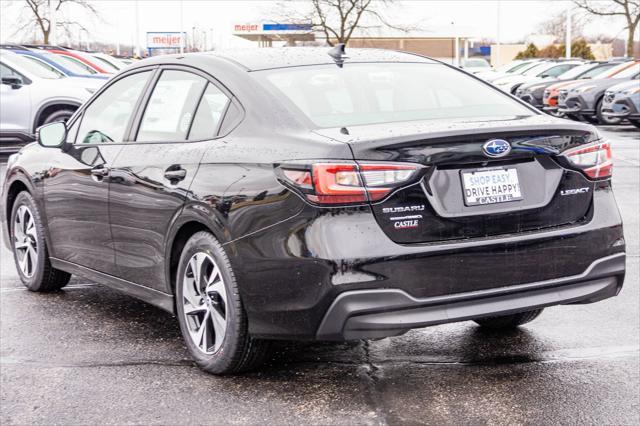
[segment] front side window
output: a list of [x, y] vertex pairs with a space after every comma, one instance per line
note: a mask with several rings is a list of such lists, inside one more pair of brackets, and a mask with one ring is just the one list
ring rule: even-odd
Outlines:
[[77, 143], [118, 143], [123, 141], [124, 134], [136, 104], [151, 74], [151, 71], [144, 71], [121, 79], [112, 84], [93, 101], [84, 112], [77, 138]]
[[393, 63], [389, 64], [346, 64], [342, 69], [334, 65], [310, 67], [287, 68], [255, 72], [268, 86], [276, 89], [276, 95], [289, 101], [315, 124], [320, 127], [336, 127], [390, 122], [452, 118], [480, 118], [503, 116], [525, 116], [533, 114], [529, 109], [512, 100], [508, 96], [469, 76], [440, 64]]
[[16, 72], [11, 68], [2, 63], [0, 63], [0, 76], [1, 78], [8, 77], [17, 77], [24, 80], [23, 76]]
[[57, 74], [58, 78], [62, 78], [66, 76], [54, 67], [49, 64], [31, 56], [24, 55], [24, 59], [40, 66], [44, 68], [52, 73]]
[[136, 139], [140, 142], [172, 142], [185, 141], [194, 116], [197, 104], [207, 83], [204, 78], [189, 72], [174, 70], [163, 71], [154, 88], [145, 110]]

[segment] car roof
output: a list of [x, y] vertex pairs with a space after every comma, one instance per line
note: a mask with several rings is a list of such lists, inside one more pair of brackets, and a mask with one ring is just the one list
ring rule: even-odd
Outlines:
[[[232, 61], [250, 71], [278, 68], [326, 64], [335, 64], [334, 60], [328, 53], [330, 49], [326, 47], [285, 47], [283, 48], [263, 48], [228, 50], [204, 53], [201, 55], [212, 55]], [[415, 54], [390, 50], [367, 48], [356, 48], [352, 49], [346, 48], [344, 63], [383, 62], [406, 62], [435, 63], [439, 62], [430, 58]]]

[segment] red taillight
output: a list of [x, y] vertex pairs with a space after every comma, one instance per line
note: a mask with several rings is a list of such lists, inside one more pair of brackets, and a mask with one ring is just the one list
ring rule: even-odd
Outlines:
[[323, 162], [311, 164], [307, 169], [290, 168], [281, 165], [281, 174], [289, 184], [299, 189], [308, 200], [318, 204], [359, 204], [364, 202], [381, 200], [397, 187], [408, 182], [416, 173], [420, 166], [407, 164], [371, 163], [357, 164], [352, 162], [334, 163], [327, 163]]
[[597, 142], [592, 144], [571, 149], [563, 154], [571, 164], [581, 169], [584, 174], [593, 179], [602, 179], [611, 177], [613, 165], [611, 147], [609, 142]]

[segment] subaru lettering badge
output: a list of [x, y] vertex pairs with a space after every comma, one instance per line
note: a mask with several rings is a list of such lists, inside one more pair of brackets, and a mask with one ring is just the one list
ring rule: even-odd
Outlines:
[[507, 141], [500, 139], [493, 139], [488, 141], [484, 144], [482, 148], [484, 153], [489, 157], [501, 157], [507, 155], [511, 150], [511, 145]]

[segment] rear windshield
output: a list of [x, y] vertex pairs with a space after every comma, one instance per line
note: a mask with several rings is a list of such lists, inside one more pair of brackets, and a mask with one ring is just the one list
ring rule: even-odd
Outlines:
[[336, 127], [391, 122], [453, 118], [478, 118], [502, 116], [524, 116], [533, 115], [532, 111], [512, 99], [507, 95], [463, 73], [440, 64], [393, 63], [389, 64], [347, 64], [342, 68], [333, 65], [306, 67], [285, 68], [256, 72], [257, 76], [279, 92], [318, 127]]

